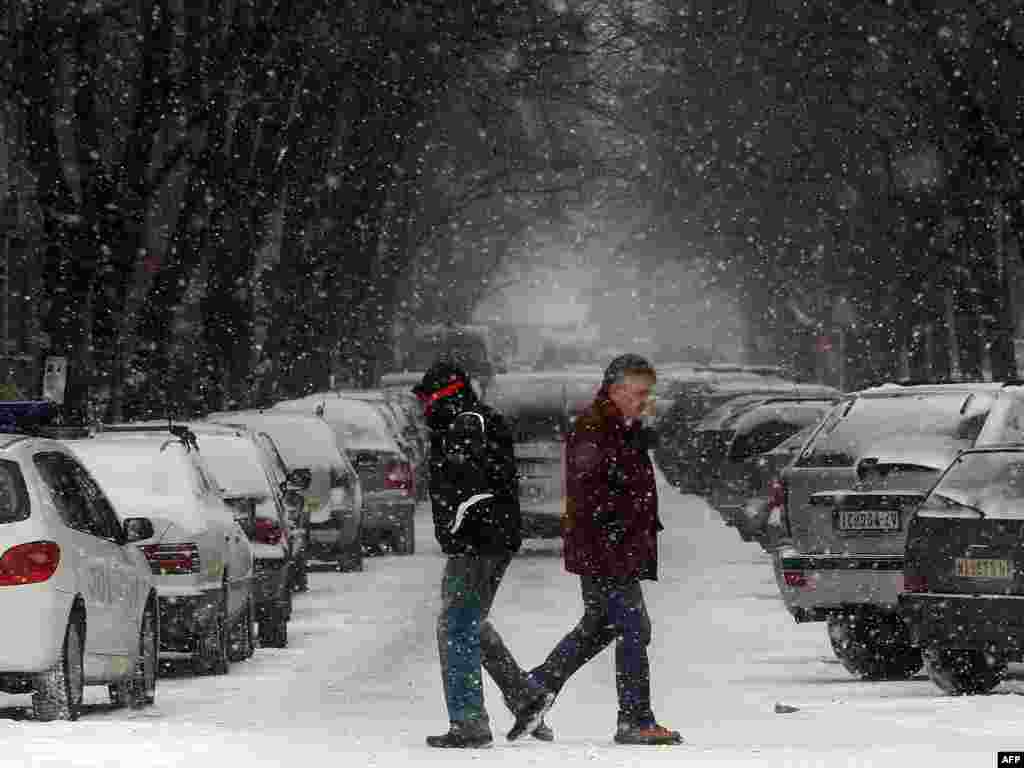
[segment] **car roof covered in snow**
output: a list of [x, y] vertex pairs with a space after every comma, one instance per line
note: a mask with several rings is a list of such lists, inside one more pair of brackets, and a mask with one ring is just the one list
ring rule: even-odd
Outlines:
[[314, 468], [331, 468], [345, 465], [346, 461], [333, 430], [324, 420], [312, 414], [285, 411], [262, 410], [258, 411], [217, 412], [207, 415], [207, 420], [214, 423], [244, 426], [255, 431], [270, 435], [286, 463], [291, 467]]
[[296, 400], [282, 401], [274, 405], [274, 410], [287, 411], [297, 411], [313, 415], [320, 413], [322, 417], [341, 438], [346, 447], [353, 450], [370, 450], [400, 453], [401, 451], [386, 422], [385, 418], [375, 406], [367, 402], [343, 397], [334, 392], [313, 394]]

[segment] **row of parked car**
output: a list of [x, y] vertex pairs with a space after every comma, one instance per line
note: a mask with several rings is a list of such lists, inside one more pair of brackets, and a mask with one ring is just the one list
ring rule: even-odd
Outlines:
[[[786, 607], [797, 622], [824, 622], [833, 651], [847, 670], [866, 679], [907, 678], [923, 668], [938, 687], [949, 694], [988, 693], [1005, 677], [1008, 662], [1024, 662], [1024, 384], [1015, 381], [937, 384], [889, 383], [852, 393], [792, 394], [748, 391], [702, 412], [700, 404], [673, 402], [662, 424], [662, 451], [675, 449], [672, 460], [703, 468], [700, 473], [673, 472], [670, 460], [666, 477], [683, 491], [702, 495], [745, 540], [756, 540], [772, 555], [776, 581]], [[688, 408], [698, 416], [687, 421], [679, 414]], [[674, 417], [673, 431], [664, 422]]]
[[0, 650], [0, 691], [31, 694], [34, 716], [41, 720], [78, 718], [85, 685], [107, 685], [113, 703], [141, 706], [154, 702], [158, 674], [166, 663], [187, 663], [196, 673], [225, 674], [232, 663], [251, 657], [257, 647], [286, 647], [294, 592], [306, 590], [308, 569], [320, 566], [345, 571], [362, 571], [364, 552], [384, 550], [403, 555], [415, 552], [414, 513], [426, 449], [426, 433], [413, 400], [400, 393], [363, 391], [325, 393], [278, 403], [266, 410], [217, 412], [201, 420], [178, 423], [159, 421], [77, 428], [56, 426], [56, 405], [47, 401], [0, 402], [0, 588], [0, 603], [13, 624]]

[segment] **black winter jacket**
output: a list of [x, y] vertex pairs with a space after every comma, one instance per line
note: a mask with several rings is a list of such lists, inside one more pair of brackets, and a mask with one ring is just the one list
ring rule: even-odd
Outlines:
[[[462, 410], [479, 412], [484, 418], [486, 441], [476, 461], [468, 464], [457, 456], [447, 433], [452, 419], [446, 418], [443, 423], [432, 420], [430, 460], [430, 493], [435, 534], [443, 552], [450, 555], [467, 553], [496, 555], [517, 552], [521, 544], [521, 519], [513, 436], [502, 415], [478, 401], [464, 402]], [[494, 494], [494, 498], [479, 505], [454, 536], [449, 530], [459, 504], [481, 491]]]

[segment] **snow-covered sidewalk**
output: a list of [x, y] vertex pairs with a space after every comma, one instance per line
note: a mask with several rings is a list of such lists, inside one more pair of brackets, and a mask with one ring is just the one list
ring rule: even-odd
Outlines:
[[[612, 653], [608, 651], [574, 676], [548, 717], [558, 739], [551, 745], [527, 739], [508, 745], [503, 736], [513, 721], [490, 680], [486, 690], [496, 741], [489, 751], [430, 750], [424, 736], [447, 728], [433, 634], [442, 559], [433, 538], [426, 504], [418, 515], [418, 555], [369, 559], [363, 574], [314, 573], [309, 593], [297, 595], [288, 649], [263, 649], [222, 677], [161, 678], [155, 707], [139, 712], [109, 709], [105, 689], [87, 688], [88, 711], [78, 723], [40, 724], [24, 718], [27, 697], [0, 696], [0, 766], [113, 766], [344, 765], [386, 768], [415, 764], [588, 765], [629, 766], [643, 764], [819, 766], [905, 766], [916, 761], [953, 768], [994, 765], [997, 749], [1024, 749], [1024, 682], [1005, 682], [992, 697], [944, 698], [923, 676], [908, 682], [864, 682], [851, 678], [831, 655], [823, 624], [796, 625], [780, 605], [768, 558], [753, 544], [744, 544], [705, 504], [662, 485], [661, 581], [644, 585], [654, 627], [651, 658], [655, 707], [660, 720], [684, 734], [684, 747], [617, 747], [611, 740], [616, 711]], [[556, 542], [529, 542], [511, 566], [496, 600], [493, 618], [522, 665], [535, 665], [580, 617], [579, 581], [563, 572]], [[774, 710], [778, 702], [798, 709], [781, 715]]]

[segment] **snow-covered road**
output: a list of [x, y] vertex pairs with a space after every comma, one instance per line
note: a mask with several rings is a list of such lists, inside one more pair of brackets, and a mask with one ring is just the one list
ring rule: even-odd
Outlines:
[[[908, 682], [863, 682], [851, 678], [831, 655], [823, 624], [795, 625], [780, 603], [768, 559], [756, 545], [743, 543], [702, 501], [678, 495], [662, 483], [661, 581], [644, 586], [655, 630], [651, 656], [655, 710], [663, 723], [681, 731], [688, 744], [672, 748], [620, 747], [611, 742], [616, 712], [612, 654], [608, 652], [580, 671], [564, 691], [548, 719], [557, 734], [553, 745], [528, 739], [508, 745], [503, 736], [512, 720], [490, 680], [486, 692], [497, 741], [490, 751], [429, 750], [423, 737], [447, 728], [435, 649], [434, 623], [442, 558], [432, 536], [427, 506], [421, 507], [416, 556], [370, 558], [363, 574], [314, 573], [309, 593], [297, 595], [288, 649], [259, 649], [253, 659], [233, 666], [228, 676], [161, 678], [155, 707], [139, 712], [110, 709], [104, 689], [86, 689], [88, 711], [78, 723], [41, 724], [25, 718], [26, 696], [0, 696], [0, 766], [127, 766], [332, 765], [390, 767], [411, 764], [593, 765], [628, 766], [643, 764], [818, 766], [905, 766], [916, 763], [957, 768], [994, 765], [997, 749], [1024, 749], [1024, 675], [1020, 669], [990, 697], [944, 698], [924, 676]], [[523, 665], [537, 664], [579, 617], [578, 581], [563, 572], [555, 542], [529, 542], [510, 568], [496, 600], [493, 618]], [[799, 710], [777, 715], [776, 702]]]

